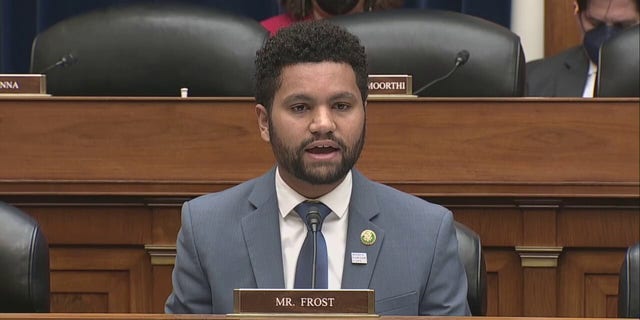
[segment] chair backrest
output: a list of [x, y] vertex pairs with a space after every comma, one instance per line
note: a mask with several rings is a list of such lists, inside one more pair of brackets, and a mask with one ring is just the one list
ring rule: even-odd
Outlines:
[[640, 242], [633, 246], [629, 247], [620, 271], [618, 301], [618, 317], [623, 318], [640, 318]]
[[599, 97], [640, 97], [640, 25], [636, 25], [611, 38], [603, 44], [600, 50], [595, 95]]
[[446, 74], [453, 68], [456, 54], [462, 50], [467, 50], [470, 54], [468, 62], [460, 67], [451, 77], [434, 85], [422, 92], [421, 96], [487, 97], [514, 96], [524, 96], [524, 80], [525, 60], [518, 36], [506, 28], [483, 19], [455, 12], [432, 10], [407, 10], [377, 11], [351, 15], [337, 16], [330, 19], [335, 23], [344, 27], [359, 38], [366, 49], [370, 74], [407, 74], [413, 76], [413, 86], [414, 90]]
[[147, 2], [110, 7], [90, 12], [61, 21], [37, 36], [33, 43], [31, 62], [31, 73], [39, 73], [71, 53], [76, 62], [66, 67], [55, 68], [46, 73], [48, 93], [55, 95], [126, 96], [180, 96], [180, 88], [189, 88], [189, 96], [253, 96], [254, 86], [254, 55], [268, 37], [268, 33], [257, 21], [205, 6], [172, 2]]
[[473, 231], [467, 227], [457, 222], [454, 222], [458, 244], [458, 250], [459, 256], [464, 266], [468, 282], [468, 290], [467, 299], [472, 315], [477, 316], [482, 316], [486, 315], [487, 304], [486, 267], [479, 236]]
[[47, 241], [35, 220], [20, 210], [7, 204], [0, 202], [0, 298], [0, 313], [22, 313], [45, 312], [49, 311], [50, 278], [49, 273], [49, 251]]

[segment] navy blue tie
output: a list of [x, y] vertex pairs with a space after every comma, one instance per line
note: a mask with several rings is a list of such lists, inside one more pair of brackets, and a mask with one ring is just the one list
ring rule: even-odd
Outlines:
[[294, 208], [294, 212], [298, 213], [307, 226], [307, 234], [300, 252], [297, 263], [294, 288], [299, 289], [308, 289], [312, 288], [313, 258], [313, 237], [312, 230], [307, 217], [310, 213], [315, 212], [320, 215], [320, 219], [317, 230], [317, 254], [315, 288], [320, 289], [328, 289], [328, 260], [326, 243], [321, 231], [322, 223], [326, 217], [331, 211], [327, 206], [320, 202], [305, 201]]

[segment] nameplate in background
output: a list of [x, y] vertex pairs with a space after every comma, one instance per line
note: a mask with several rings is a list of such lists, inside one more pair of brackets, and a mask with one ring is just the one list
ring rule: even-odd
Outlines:
[[291, 290], [277, 289], [235, 289], [234, 294], [234, 315], [250, 314], [254, 315], [259, 314], [263, 315], [272, 314], [345, 314], [367, 316], [375, 316], [375, 296], [374, 291], [369, 289], [353, 290], [322, 290], [300, 289]]
[[412, 75], [369, 75], [368, 82], [369, 96], [382, 97], [388, 96], [395, 97], [417, 97], [412, 94]]
[[0, 94], [12, 94], [20, 95], [24, 94], [35, 95], [42, 95], [46, 94], [46, 79], [44, 75], [38, 74], [0, 74]]

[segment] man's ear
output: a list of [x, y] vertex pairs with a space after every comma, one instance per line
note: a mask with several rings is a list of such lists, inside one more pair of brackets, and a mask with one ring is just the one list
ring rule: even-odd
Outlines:
[[573, 11], [574, 15], [578, 15], [581, 9], [585, 9], [583, 8], [579, 8], [579, 6], [577, 2], [578, 1], [573, 1], [573, 9], [574, 9]]
[[258, 123], [261, 138], [266, 142], [270, 142], [269, 127], [269, 116], [265, 106], [261, 105], [262, 104], [257, 104], [256, 107], [256, 112]]

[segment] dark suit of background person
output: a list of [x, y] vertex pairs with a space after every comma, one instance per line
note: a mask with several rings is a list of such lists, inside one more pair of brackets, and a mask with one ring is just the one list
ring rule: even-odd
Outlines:
[[595, 74], [594, 72], [589, 88], [585, 93], [591, 61], [591, 71], [595, 72], [598, 55], [599, 48], [604, 41], [625, 28], [638, 23], [639, 16], [638, 11], [640, 7], [639, 0], [580, 0], [574, 2], [575, 14], [583, 34], [583, 44], [569, 49], [551, 57], [527, 63], [526, 75], [527, 79], [526, 96], [555, 97], [583, 97], [583, 92], [585, 97], [592, 96], [593, 92], [592, 88], [595, 83]]
[[[202, 196], [185, 203], [182, 212], [182, 226], [178, 236], [176, 262], [173, 274], [173, 291], [167, 300], [165, 311], [169, 313], [233, 313], [233, 290], [237, 288], [293, 288], [291, 263], [296, 261], [295, 255], [284, 264], [283, 253], [294, 251], [282, 249], [291, 233], [280, 236], [288, 218], [298, 226], [302, 236], [306, 234], [304, 223], [290, 208], [280, 210], [279, 205], [313, 199], [326, 203], [333, 211], [324, 221], [339, 221], [337, 212], [346, 212], [347, 227], [342, 229], [346, 238], [326, 247], [342, 258], [330, 260], [328, 265], [345, 262], [343, 266], [331, 270], [342, 270], [341, 279], [335, 271], [328, 289], [375, 289], [376, 313], [399, 315], [468, 315], [466, 274], [457, 254], [457, 242], [451, 212], [442, 207], [367, 179], [353, 168], [364, 142], [365, 104], [367, 93], [366, 58], [357, 38], [324, 20], [295, 24], [279, 31], [258, 53], [256, 71], [257, 87], [256, 94], [258, 122], [262, 139], [271, 143], [278, 165], [263, 176], [218, 193]], [[377, 238], [373, 243], [360, 239], [364, 230], [373, 231]], [[367, 262], [353, 261], [351, 253], [366, 253]], [[342, 194], [342, 208], [329, 200]], [[274, 65], [279, 72], [269, 73], [263, 65]], [[337, 250], [345, 240], [344, 254]], [[296, 172], [293, 161], [301, 166]], [[281, 80], [264, 85], [277, 77]], [[292, 61], [280, 64], [269, 61]]]

